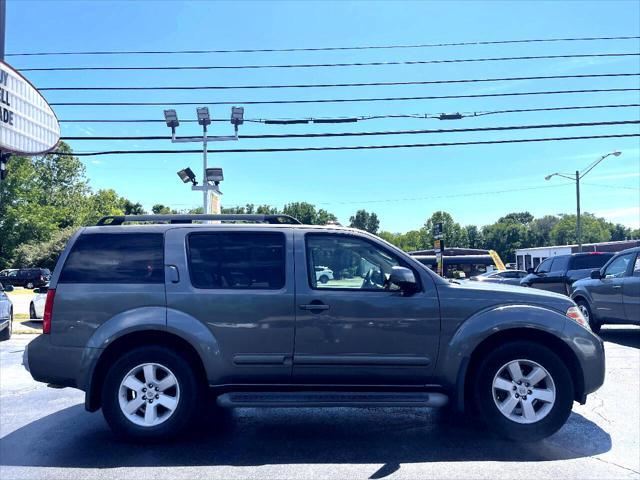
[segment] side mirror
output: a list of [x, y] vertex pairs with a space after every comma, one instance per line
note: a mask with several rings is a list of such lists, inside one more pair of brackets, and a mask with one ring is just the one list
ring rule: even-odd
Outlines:
[[602, 278], [602, 276], [600, 270], [593, 270], [590, 275], [591, 280], [592, 279], [596, 279], [597, 280]]
[[389, 282], [398, 286], [403, 291], [409, 293], [413, 293], [418, 290], [418, 285], [413, 271], [406, 267], [394, 266], [392, 269], [389, 279]]
[[535, 272], [534, 268], [531, 268], [531, 267], [527, 269], [527, 273], [530, 274], [536, 273]]

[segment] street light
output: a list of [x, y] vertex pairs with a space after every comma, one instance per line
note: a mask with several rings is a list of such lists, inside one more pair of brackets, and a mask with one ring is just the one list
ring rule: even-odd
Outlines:
[[164, 110], [164, 115], [166, 123], [168, 127], [172, 128], [172, 131], [175, 131], [175, 128], [179, 126], [179, 122], [176, 111], [173, 109], [167, 109], [169, 110]]
[[212, 182], [217, 185], [224, 180], [223, 169], [218, 167], [208, 168], [205, 171], [205, 180], [208, 182]]
[[199, 107], [196, 109], [197, 113], [198, 122], [201, 126], [205, 127], [211, 124], [211, 121], [208, 107]]
[[183, 183], [187, 183], [192, 182], [193, 185], [197, 185], [197, 183], [195, 175], [193, 171], [188, 167], [186, 168], [181, 170], [177, 172], [178, 175], [183, 182]]
[[574, 175], [570, 174], [556, 172], [544, 177], [546, 181], [550, 180], [552, 177], [557, 176], [571, 180], [576, 182], [576, 209], [577, 213], [576, 220], [576, 233], [578, 245], [578, 251], [582, 252], [580, 205], [580, 180], [602, 161], [609, 156], [621, 156], [621, 151], [613, 151], [602, 156], [591, 164], [582, 172], [576, 171]]

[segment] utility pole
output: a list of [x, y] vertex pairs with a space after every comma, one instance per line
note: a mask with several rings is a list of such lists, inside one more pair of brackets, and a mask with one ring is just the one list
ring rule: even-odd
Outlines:
[[576, 203], [577, 207], [576, 228], [576, 233], [578, 245], [578, 252], [581, 253], [582, 251], [581, 226], [581, 222], [580, 199], [580, 176], [579, 171], [575, 171], [576, 191]]
[[6, 0], [0, 0], [0, 61], [4, 61], [5, 51], [5, 41], [6, 19]]
[[606, 158], [610, 156], [621, 156], [621, 151], [614, 151], [603, 155], [591, 164], [581, 173], [579, 171], [575, 171], [575, 175], [563, 173], [558, 173], [558, 172], [545, 176], [545, 180], [550, 180], [552, 177], [557, 176], [565, 178], [576, 182], [576, 237], [578, 245], [578, 252], [582, 252], [582, 235], [581, 220], [580, 197], [580, 180], [587, 174], [597, 165]]

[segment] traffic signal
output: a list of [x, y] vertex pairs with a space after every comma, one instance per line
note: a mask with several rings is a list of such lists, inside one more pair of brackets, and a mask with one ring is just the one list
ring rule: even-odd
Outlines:
[[0, 153], [0, 181], [4, 180], [7, 176], [8, 172], [7, 171], [7, 165], [10, 155], [8, 154], [4, 154]]

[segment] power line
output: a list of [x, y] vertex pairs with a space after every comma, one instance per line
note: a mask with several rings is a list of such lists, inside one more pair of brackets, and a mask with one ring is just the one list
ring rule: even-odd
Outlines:
[[171, 50], [105, 51], [45, 52], [24, 52], [8, 53], [4, 56], [25, 56], [86, 55], [126, 55], [173, 54], [199, 54], [222, 53], [252, 53], [275, 52], [296, 52], [361, 50], [384, 49], [407, 49], [441, 47], [473, 46], [486, 45], [509, 44], [538, 43], [585, 41], [603, 41], [640, 39], [638, 36], [611, 36], [607, 37], [585, 37], [563, 38], [529, 39], [512, 40], [478, 41], [447, 43], [414, 44], [404, 45], [378, 45], [356, 46], [288, 48], [254, 49], [233, 49], [201, 50]]
[[88, 87], [84, 86], [76, 87], [40, 87], [39, 91], [153, 91], [176, 90], [226, 90], [249, 89], [318, 88], [349, 87], [394, 86], [470, 83], [537, 80], [592, 78], [627, 77], [640, 76], [640, 73], [607, 73], [603, 74], [587, 74], [517, 77], [466, 79], [418, 81], [377, 82], [359, 83], [309, 84], [272, 84], [268, 85], [200, 86], [134, 86], [114, 87], [110, 86]]
[[[349, 120], [362, 121], [384, 119], [404, 119], [408, 118], [419, 119], [438, 119], [441, 114], [425, 113], [417, 113], [415, 114], [390, 114], [348, 117], [326, 117], [316, 118], [310, 117], [306, 118], [272, 119], [257, 118], [249, 119], [245, 118], [245, 122], [269, 124], [304, 123], [333, 123], [334, 121]], [[546, 107], [539, 108], [470, 112], [461, 113], [462, 118], [501, 114], [537, 112], [570, 110], [620, 108], [640, 107], [640, 104], [619, 104], [572, 106]], [[60, 119], [58, 123], [165, 123], [164, 119]], [[215, 122], [228, 122], [229, 118], [217, 118], [211, 120]], [[180, 123], [198, 123], [195, 119], [181, 120]]]
[[523, 92], [452, 95], [420, 96], [400, 97], [378, 97], [327, 99], [298, 99], [276, 100], [231, 101], [187, 102], [171, 102], [167, 101], [157, 102], [50, 102], [50, 106], [154, 106], [223, 105], [264, 105], [287, 104], [334, 103], [376, 102], [393, 101], [425, 100], [448, 99], [475, 98], [507, 97], [518, 96], [548, 95], [565, 94], [601, 93], [640, 91], [640, 88], [609, 88], [605, 89], [591, 89]]
[[[207, 152], [216, 153], [261, 153], [284, 152], [321, 151], [354, 150], [384, 149], [407, 148], [419, 148], [476, 145], [501, 144], [575, 140], [598, 139], [640, 137], [640, 134], [619, 134], [561, 137], [481, 141], [435, 143], [413, 144], [379, 145], [353, 146], [318, 147], [261, 148], [255, 149], [231, 149], [225, 150], [211, 149], [207, 149]], [[188, 154], [193, 153], [202, 154], [202, 149], [192, 149], [190, 150], [118, 150], [91, 152], [74, 152], [71, 156], [94, 156], [111, 155], [134, 154], [152, 154], [156, 155], [165, 154]], [[66, 152], [52, 152], [66, 155], [70, 155]]]
[[343, 67], [383, 66], [406, 65], [437, 64], [505, 61], [578, 58], [617, 57], [640, 56], [640, 53], [635, 52], [631, 53], [610, 53], [588, 54], [573, 54], [530, 56], [479, 58], [473, 59], [412, 60], [408, 61], [390, 61], [342, 63], [296, 64], [274, 64], [252, 65], [228, 65], [164, 66], [81, 66], [47, 67], [17, 68], [20, 72], [57, 71], [113, 71], [190, 70], [241, 69], [271, 69]]
[[[280, 139], [303, 138], [340, 137], [365, 136], [404, 135], [419, 134], [460, 133], [466, 132], [499, 131], [536, 129], [557, 128], [565, 128], [621, 125], [640, 124], [640, 120], [622, 121], [584, 122], [579, 123], [545, 124], [509, 126], [485, 127], [450, 129], [412, 130], [388, 131], [362, 132], [318, 133], [287, 134], [238, 135], [240, 139]], [[169, 136], [94, 136], [90, 137], [84, 136], [69, 136], [61, 138], [64, 140], [73, 141], [81, 140], [94, 141], [119, 140], [162, 140], [166, 141], [172, 138]]]

